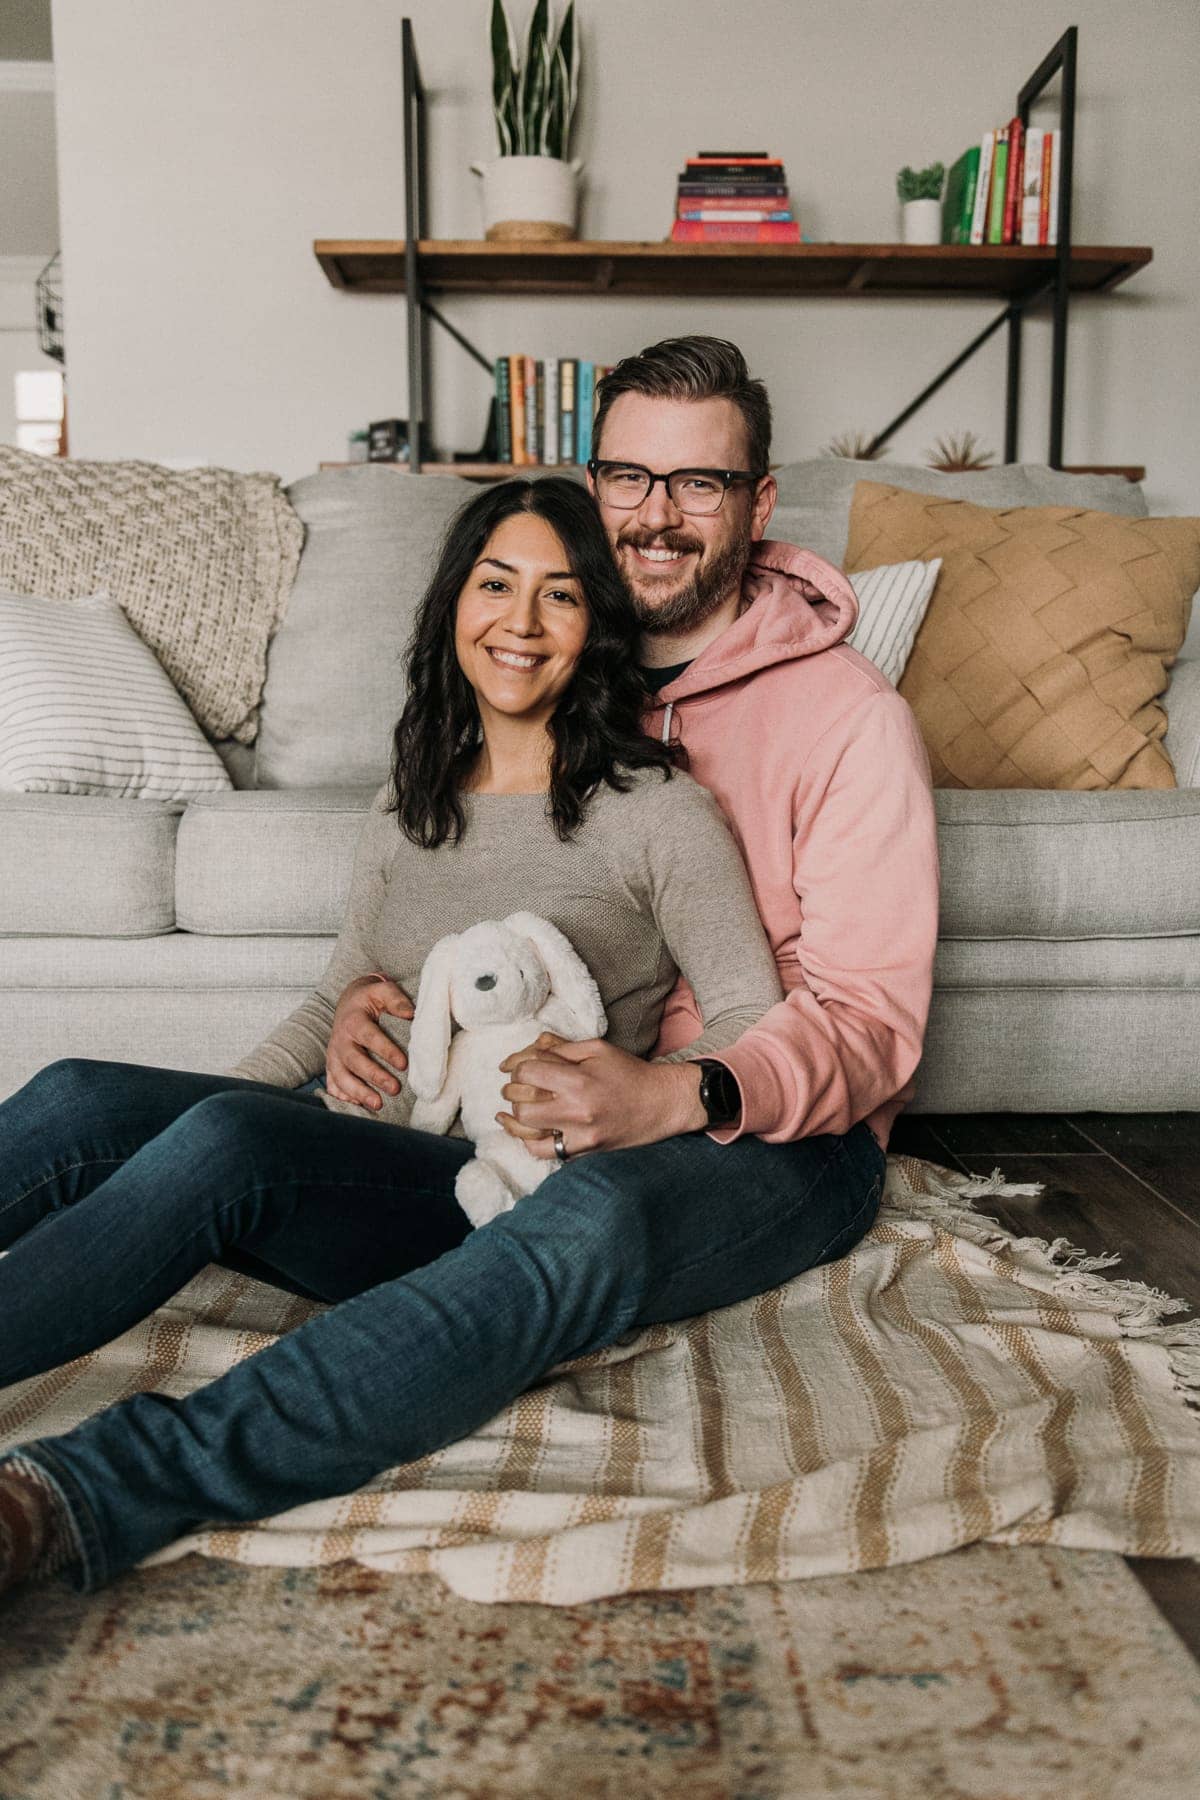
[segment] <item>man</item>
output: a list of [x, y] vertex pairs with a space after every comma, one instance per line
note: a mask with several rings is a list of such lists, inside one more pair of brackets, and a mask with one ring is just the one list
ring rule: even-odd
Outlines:
[[[470, 1434], [557, 1363], [602, 1347], [634, 1328], [733, 1304], [847, 1252], [871, 1225], [880, 1200], [889, 1127], [912, 1087], [929, 1001], [936, 930], [937, 855], [927, 762], [910, 710], [873, 666], [844, 644], [857, 609], [848, 581], [819, 557], [763, 538], [774, 503], [768, 398], [734, 346], [706, 337], [662, 342], [619, 364], [603, 385], [589, 481], [643, 623], [651, 727], [683, 740], [692, 774], [715, 793], [738, 837], [787, 996], [718, 1058], [643, 1063], [603, 1043], [543, 1042], [512, 1060], [507, 1127], [564, 1166], [512, 1209], [433, 1260], [348, 1298], [182, 1400], [151, 1392], [128, 1397], [0, 1475], [0, 1590], [69, 1553], [75, 1584], [90, 1590], [204, 1520], [247, 1521], [361, 1486], [375, 1474]], [[326, 1084], [340, 1097], [377, 1108], [403, 1056], [377, 1024], [381, 1012], [412, 1015], [408, 998], [386, 977], [364, 975], [343, 992], [327, 1047]], [[686, 989], [667, 1008], [659, 1049], [670, 1054], [696, 1036], [697, 1013]], [[449, 1164], [464, 1148], [446, 1141]]]
[[[687, 1309], [697, 1312], [760, 1291], [845, 1248], [869, 1227], [876, 1202], [839, 1213], [829, 1179], [850, 1144], [883, 1153], [894, 1118], [912, 1093], [930, 999], [937, 919], [938, 858], [927, 757], [910, 709], [876, 668], [845, 644], [858, 613], [850, 582], [822, 558], [764, 537], [777, 494], [768, 466], [771, 420], [768, 396], [733, 343], [699, 336], [664, 341], [622, 361], [603, 382], [587, 477], [642, 624], [649, 728], [682, 739], [690, 773], [717, 796], [740, 844], [787, 997], [719, 1058], [647, 1064], [602, 1041], [571, 1045], [548, 1036], [507, 1061], [505, 1127], [541, 1157], [575, 1161], [548, 1189], [563, 1205], [579, 1190], [618, 1184], [624, 1203], [685, 1228], [697, 1219], [696, 1187], [763, 1228], [746, 1270], [734, 1241], [713, 1264], [714, 1286], [692, 1283]], [[376, 1024], [380, 1012], [411, 1014], [410, 1001], [393, 982], [369, 977], [343, 996], [327, 1052], [333, 1091], [370, 1108], [400, 1084], [377, 1061], [398, 1063], [397, 1048]], [[693, 1040], [701, 1025], [689, 992], [681, 984], [665, 1011], [656, 1053], [664, 1056]], [[803, 1194], [807, 1229], [798, 1233], [794, 1201]]]

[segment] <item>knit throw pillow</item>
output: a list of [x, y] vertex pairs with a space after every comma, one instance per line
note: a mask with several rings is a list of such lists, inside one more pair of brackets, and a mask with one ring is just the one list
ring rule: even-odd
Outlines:
[[942, 571], [898, 689], [914, 710], [930, 756], [934, 784], [941, 787], [1084, 789], [1175, 787], [1175, 774], [1162, 742], [1168, 722], [1161, 698], [1186, 631], [1193, 596], [1200, 582], [1200, 518], [1125, 518], [1066, 506], [996, 509], [863, 481], [854, 488], [846, 556], [847, 571], [908, 559], [941, 557]]
[[105, 592], [72, 601], [0, 593], [0, 791], [78, 794], [173, 800], [230, 789], [230, 780], [222, 764], [156, 658], [125, 617], [121, 608]]

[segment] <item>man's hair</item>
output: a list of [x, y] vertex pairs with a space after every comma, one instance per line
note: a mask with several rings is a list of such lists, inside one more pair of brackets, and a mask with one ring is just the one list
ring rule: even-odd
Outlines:
[[607, 414], [615, 400], [625, 392], [676, 400], [730, 399], [737, 407], [745, 424], [748, 442], [748, 470], [760, 475], [768, 471], [771, 434], [771, 407], [764, 382], [750, 376], [742, 351], [730, 341], [701, 334], [664, 340], [622, 360], [599, 382], [597, 410], [593, 428], [593, 443], [598, 456]]

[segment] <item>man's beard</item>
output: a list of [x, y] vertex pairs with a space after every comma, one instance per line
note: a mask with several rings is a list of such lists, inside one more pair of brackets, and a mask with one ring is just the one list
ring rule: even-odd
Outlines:
[[[699, 627], [723, 604], [731, 589], [739, 587], [750, 553], [752, 541], [750, 518], [740, 521], [737, 531], [711, 561], [702, 557], [693, 577], [684, 587], [658, 603], [645, 599], [632, 580], [626, 582], [639, 625], [647, 635], [682, 634]], [[671, 550], [689, 551], [698, 548], [684, 530], [645, 534], [644, 543]], [[621, 542], [636, 544], [636, 540], [626, 539]]]

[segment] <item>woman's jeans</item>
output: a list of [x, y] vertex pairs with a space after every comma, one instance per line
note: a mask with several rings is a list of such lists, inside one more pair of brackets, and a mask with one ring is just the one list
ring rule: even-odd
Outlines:
[[749, 1136], [722, 1147], [702, 1133], [574, 1159], [508, 1212], [474, 1231], [456, 1203], [453, 1183], [471, 1145], [328, 1110], [313, 1093], [218, 1076], [75, 1058], [51, 1064], [0, 1106], [0, 1269], [0, 1390], [103, 1346], [166, 1301], [211, 1261], [334, 1305], [183, 1399], [137, 1392], [63, 1434], [20, 1448], [54, 1479], [74, 1521], [82, 1554], [68, 1578], [87, 1592], [206, 1522], [253, 1522], [303, 1503], [356, 1490], [383, 1469], [424, 1456], [477, 1430], [555, 1364], [610, 1344], [630, 1329], [733, 1304], [847, 1252], [873, 1223], [887, 1159], [867, 1126], [778, 1146]]

